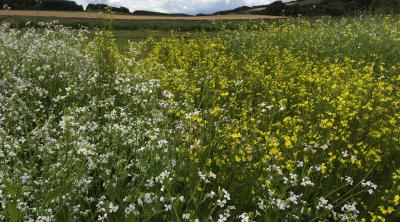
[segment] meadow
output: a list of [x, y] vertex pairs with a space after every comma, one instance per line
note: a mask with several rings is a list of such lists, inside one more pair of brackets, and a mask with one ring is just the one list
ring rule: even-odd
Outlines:
[[0, 221], [11, 221], [231, 221], [398, 221], [400, 216], [400, 20], [395, 17], [364, 17], [355, 18], [307, 20], [243, 24], [235, 29], [221, 27], [213, 33], [201, 32], [183, 34], [174, 32], [166, 36], [129, 42], [121, 49], [111, 31], [99, 30], [94, 34], [85, 29], [73, 29], [53, 23], [42, 23], [22, 30], [7, 24], [0, 26]]

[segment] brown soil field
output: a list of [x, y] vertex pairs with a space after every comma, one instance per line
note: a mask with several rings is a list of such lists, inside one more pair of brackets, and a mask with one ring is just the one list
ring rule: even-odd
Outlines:
[[205, 16], [142, 16], [128, 15], [114, 14], [112, 15], [93, 12], [77, 12], [55, 11], [34, 11], [12, 10], [0, 10], [0, 16], [15, 16], [38, 17], [47, 17], [70, 18], [80, 18], [84, 19], [86, 18], [97, 19], [95, 18], [110, 19], [112, 16], [112, 19], [121, 20], [176, 20], [199, 21], [222, 20], [266, 20], [281, 19], [285, 19], [286, 17], [275, 16], [259, 15], [245, 15], [237, 14], [227, 15]]

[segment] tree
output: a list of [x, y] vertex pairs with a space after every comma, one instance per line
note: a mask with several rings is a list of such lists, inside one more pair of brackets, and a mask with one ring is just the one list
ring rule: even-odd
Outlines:
[[106, 10], [110, 9], [114, 12], [129, 13], [130, 13], [129, 9], [125, 7], [119, 7], [121, 8], [113, 7], [112, 7], [106, 4], [97, 4], [89, 3], [86, 9], [88, 11], [108, 11]]
[[65, 0], [39, 0], [41, 1], [35, 0], [0, 0], [0, 4], [2, 5], [6, 4], [12, 8], [12, 9], [27, 10], [34, 10], [38, 9], [43, 10], [54, 10], [73, 11], [83, 11], [83, 6], [77, 4], [73, 1]]
[[328, 14], [334, 16], [341, 16], [347, 13], [346, 9], [345, 4], [341, 2], [330, 2], [325, 6], [325, 10], [326, 14]]
[[267, 6], [263, 14], [271, 15], [275, 15], [277, 16], [281, 15], [285, 15], [286, 5], [281, 1], [276, 1]]
[[354, 2], [355, 4], [355, 8], [356, 6], [357, 10], [368, 10], [370, 7], [373, 0], [355, 0]]
[[371, 9], [377, 12], [385, 13], [389, 13], [400, 12], [400, 0], [373, 0], [371, 4]]

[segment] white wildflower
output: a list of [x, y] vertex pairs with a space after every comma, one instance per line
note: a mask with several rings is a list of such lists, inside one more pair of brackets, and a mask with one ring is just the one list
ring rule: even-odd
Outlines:
[[241, 222], [249, 222], [250, 220], [249, 216], [245, 213], [242, 214], [237, 217], [239, 218]]
[[189, 220], [190, 218], [190, 213], [186, 213], [182, 215], [182, 219], [185, 220]]
[[164, 204], [164, 211], [168, 212], [172, 210], [172, 205], [168, 204]]
[[114, 205], [112, 202], [110, 203], [108, 209], [109, 207], [109, 213], [116, 213], [118, 211], [119, 207], [118, 205]]

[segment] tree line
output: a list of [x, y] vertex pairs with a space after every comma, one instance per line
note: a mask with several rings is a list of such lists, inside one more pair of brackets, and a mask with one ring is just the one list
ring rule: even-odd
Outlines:
[[[66, 11], [84, 11], [84, 7], [82, 5], [78, 5], [75, 1], [65, 0], [0, 0], [0, 7], [6, 8], [10, 8], [13, 10], [45, 10]], [[86, 9], [88, 11], [106, 11], [110, 10], [114, 12], [125, 13], [130, 13], [129, 9], [125, 7], [112, 7], [105, 4], [89, 4]]]
[[19, 10], [46, 10], [67, 11], [83, 11], [84, 9], [82, 5], [78, 5], [76, 2], [67, 0], [0, 0], [0, 5], [4, 8], [8, 7], [12, 9]]
[[358, 13], [358, 14], [365, 13], [380, 13], [384, 14], [393, 13], [400, 13], [400, 0], [328, 0], [314, 1], [315, 3], [311, 1], [307, 0], [300, 0], [295, 2], [289, 3], [284, 3], [281, 1], [277, 1], [267, 6], [265, 10], [261, 11], [260, 14], [275, 15], [295, 16], [299, 15], [312, 16], [328, 15], [335, 16], [339, 16]]
[[125, 13], [130, 13], [130, 10], [128, 8], [124, 7], [112, 7], [106, 4], [97, 4], [89, 3], [86, 9], [88, 11], [106, 11], [110, 10], [114, 12]]

